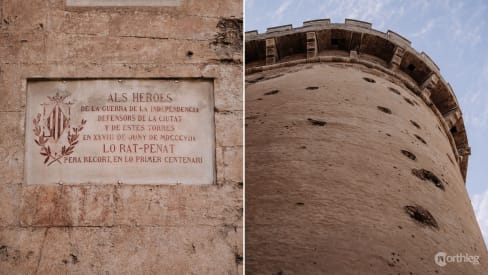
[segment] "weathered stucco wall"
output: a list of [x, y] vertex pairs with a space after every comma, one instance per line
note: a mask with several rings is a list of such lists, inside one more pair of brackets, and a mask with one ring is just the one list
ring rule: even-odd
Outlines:
[[[204, 1], [182, 0], [179, 7], [82, 8], [66, 7], [63, 0], [0, 0], [0, 130], [0, 274], [236, 274], [242, 272], [242, 84], [242, 1]], [[213, 79], [215, 103], [216, 163], [216, 184], [199, 186], [163, 185], [26, 185], [23, 177], [26, 98], [27, 78], [198, 78]]]
[[[464, 179], [468, 153], [463, 123], [455, 98], [433, 63], [410, 47], [408, 41], [391, 32], [387, 34], [376, 31], [366, 22], [348, 21], [344, 24], [330, 24], [329, 20], [304, 22], [304, 27], [294, 29], [290, 26], [271, 28], [264, 34], [246, 33], [246, 271], [258, 274], [486, 274], [488, 270], [486, 249], [466, 191]], [[465, 263], [448, 263], [443, 268], [435, 263], [434, 256], [439, 253], [479, 256], [479, 264]]]

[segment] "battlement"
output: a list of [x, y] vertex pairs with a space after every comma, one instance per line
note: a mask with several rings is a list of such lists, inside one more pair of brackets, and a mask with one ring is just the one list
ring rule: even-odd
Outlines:
[[257, 30], [246, 32], [245, 41], [245, 52], [246, 74], [303, 63], [318, 62], [335, 62], [358, 63], [380, 70], [399, 79], [432, 109], [438, 117], [451, 144], [462, 174], [465, 179], [470, 151], [461, 110], [456, 97], [449, 83], [445, 81], [440, 73], [440, 69], [430, 57], [424, 52], [418, 53], [411, 45], [411, 41], [389, 29], [386, 33], [372, 29], [371, 23], [346, 18], [344, 23], [331, 23], [330, 19], [320, 19], [303, 22], [303, 26], [295, 28], [291, 25], [287, 25], [268, 28], [266, 32], [261, 34]]

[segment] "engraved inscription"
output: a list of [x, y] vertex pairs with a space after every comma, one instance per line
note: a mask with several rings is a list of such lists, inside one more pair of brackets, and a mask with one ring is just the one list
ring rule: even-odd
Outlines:
[[32, 129], [26, 132], [26, 180], [28, 184], [57, 183], [112, 183], [117, 182], [133, 184], [213, 184], [215, 167], [214, 154], [213, 87], [211, 81], [199, 80], [71, 80], [69, 81], [29, 81], [28, 86], [28, 99], [27, 120]]

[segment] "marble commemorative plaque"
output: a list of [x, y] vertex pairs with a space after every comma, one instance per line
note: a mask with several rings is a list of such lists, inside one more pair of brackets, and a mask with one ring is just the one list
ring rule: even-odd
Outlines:
[[99, 184], [213, 184], [215, 176], [215, 140], [213, 82], [209, 80], [180, 79], [176, 80], [162, 79], [105, 79], [101, 80], [29, 80], [27, 86], [27, 100], [25, 133], [25, 179], [27, 184], [80, 184], [84, 183]]
[[108, 7], [113, 6], [111, 7], [128, 6], [144, 6], [159, 7], [157, 6], [166, 7], [179, 6], [181, 0], [66, 0], [66, 6], [81, 7], [106, 6]]

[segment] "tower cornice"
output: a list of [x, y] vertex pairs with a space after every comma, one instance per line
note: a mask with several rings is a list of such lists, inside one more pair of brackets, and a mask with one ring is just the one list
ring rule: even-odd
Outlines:
[[246, 32], [245, 40], [246, 74], [252, 73], [305, 63], [323, 63], [332, 62], [361, 64], [370, 68], [374, 68], [400, 80], [403, 84], [429, 106], [434, 113], [438, 117], [443, 130], [448, 138], [464, 179], [466, 175], [469, 155], [471, 151], [468, 142], [462, 113], [457, 99], [451, 86], [442, 76], [439, 68], [431, 58], [424, 52], [417, 52], [411, 45], [409, 40], [391, 30], [384, 32], [372, 29], [372, 23], [346, 18], [344, 23], [331, 23], [330, 19], [318, 19], [304, 22], [300, 28], [287, 25], [268, 28], [266, 32], [261, 34], [256, 31]]

